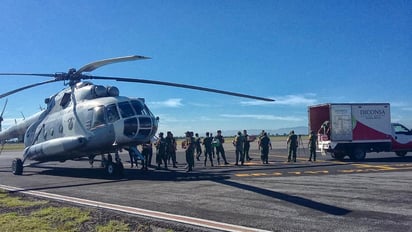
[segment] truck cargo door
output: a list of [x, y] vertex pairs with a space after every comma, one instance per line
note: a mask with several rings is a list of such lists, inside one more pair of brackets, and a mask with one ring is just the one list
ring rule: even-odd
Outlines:
[[351, 106], [349, 105], [331, 105], [331, 129], [330, 127], [331, 133], [331, 140], [347, 140], [351, 141], [352, 139], [352, 129], [351, 110]]

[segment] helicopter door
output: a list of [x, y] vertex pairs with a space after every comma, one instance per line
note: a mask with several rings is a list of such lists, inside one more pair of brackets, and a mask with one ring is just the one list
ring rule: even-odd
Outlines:
[[106, 124], [105, 115], [105, 111], [103, 106], [98, 106], [93, 109], [93, 113], [92, 128], [95, 128], [100, 126]]
[[115, 140], [115, 135], [114, 128], [113, 124], [107, 124], [106, 115], [106, 108], [103, 106], [98, 106], [93, 108], [91, 127], [90, 131], [94, 134], [90, 140], [88, 144], [92, 147], [101, 148], [101, 144], [112, 144]]

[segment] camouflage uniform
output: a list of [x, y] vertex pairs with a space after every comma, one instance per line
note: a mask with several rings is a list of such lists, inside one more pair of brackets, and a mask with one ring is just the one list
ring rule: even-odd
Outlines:
[[244, 155], [246, 160], [248, 161], [252, 160], [251, 159], [249, 155], [250, 146], [249, 135], [248, 135], [246, 130], [244, 130]]
[[219, 154], [221, 154], [222, 158], [223, 158], [224, 162], [225, 165], [229, 164], [226, 159], [225, 153], [223, 145], [224, 143], [224, 139], [222, 135], [221, 134], [221, 130], [217, 131], [218, 135], [216, 135], [214, 139], [218, 141], [218, 143], [216, 147], [216, 153], [218, 161], [218, 164], [220, 164], [220, 158]]
[[239, 160], [240, 161], [242, 166], [244, 163], [244, 151], [243, 153], [244, 145], [244, 138], [241, 133], [240, 130], [235, 138], [233, 142], [233, 146], [234, 145], [236, 149], [235, 148], [236, 160], [235, 165], [238, 165]]
[[168, 132], [167, 133], [166, 141], [167, 143], [167, 147], [166, 151], [167, 155], [167, 159], [169, 162], [171, 158], [172, 159], [173, 167], [176, 168], [177, 168], [176, 163], [176, 142], [175, 138], [174, 138], [172, 133], [170, 131]]
[[204, 166], [206, 166], [207, 158], [209, 157], [210, 162], [212, 167], [215, 165], [213, 165], [212, 152], [212, 148], [213, 150], [212, 144], [212, 140], [213, 138], [209, 136], [209, 131], [208, 133], [207, 131], [206, 136], [203, 140], [203, 144], [205, 149], [204, 153], [205, 157], [204, 162]]
[[186, 132], [186, 139], [185, 139], [183, 148], [185, 149], [187, 166], [188, 166], [187, 172], [189, 172], [193, 170], [194, 164], [194, 158], [195, 144], [195, 140], [193, 137], [193, 133], [191, 132]]
[[159, 138], [157, 142], [156, 143], [157, 152], [156, 155], [157, 168], [160, 169], [160, 165], [164, 162], [165, 169], [167, 169], [167, 153], [166, 155], [167, 142], [165, 138], [163, 137], [163, 133], [159, 133]]
[[[288, 161], [289, 163], [291, 160], [291, 158], [293, 158], [293, 161], [296, 162], [296, 156], [298, 144], [298, 137], [295, 133], [294, 135], [294, 131], [291, 131], [291, 132], [287, 140], [289, 150]], [[293, 153], [293, 157], [290, 156], [292, 156]]]
[[316, 150], [317, 140], [317, 136], [312, 130], [311, 133], [309, 137], [309, 141], [308, 144], [310, 153], [310, 157], [308, 161], [312, 161], [312, 155], [313, 157], [313, 161], [316, 161]]
[[270, 148], [271, 148], [271, 144], [270, 139], [265, 132], [261, 137], [259, 141], [259, 148], [261, 152], [261, 160], [263, 164], [268, 164], [269, 147]]

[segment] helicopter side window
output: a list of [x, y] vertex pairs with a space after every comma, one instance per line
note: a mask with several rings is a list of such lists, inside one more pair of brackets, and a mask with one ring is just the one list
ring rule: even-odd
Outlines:
[[103, 106], [99, 106], [94, 108], [93, 117], [93, 127], [97, 127], [106, 123], [105, 121], [104, 112], [104, 108]]
[[126, 118], [134, 115], [134, 111], [133, 111], [132, 107], [129, 102], [121, 102], [117, 105], [119, 105], [120, 113], [123, 118]]
[[115, 104], [111, 104], [113, 105], [110, 105], [106, 107], [107, 113], [107, 119], [109, 123], [112, 123], [120, 119], [120, 117]]
[[131, 103], [137, 115], [143, 115], [145, 114], [143, 106], [139, 101], [131, 101]]
[[60, 106], [64, 108], [68, 106], [68, 102], [69, 104], [71, 100], [71, 94], [69, 93], [64, 93], [64, 94], [61, 100], [60, 105]]

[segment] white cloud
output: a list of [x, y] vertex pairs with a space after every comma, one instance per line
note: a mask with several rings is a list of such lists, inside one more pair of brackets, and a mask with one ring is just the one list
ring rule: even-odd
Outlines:
[[182, 99], [178, 98], [171, 98], [164, 101], [160, 101], [147, 103], [153, 107], [161, 107], [174, 108], [178, 108], [184, 106], [182, 103]]
[[294, 117], [288, 117], [271, 115], [267, 115], [251, 114], [228, 114], [222, 114], [219, 116], [227, 118], [245, 118], [263, 120], [270, 120], [277, 121], [275, 120], [286, 121], [301, 121], [305, 120], [304, 118]]
[[290, 95], [274, 97], [272, 98], [276, 100], [273, 102], [268, 102], [255, 100], [251, 101], [242, 101], [241, 104], [244, 105], [254, 106], [267, 105], [294, 105], [292, 106], [301, 105], [306, 105], [304, 106], [312, 105], [317, 103], [317, 100], [311, 97], [314, 97], [314, 94], [307, 94], [305, 95]]

